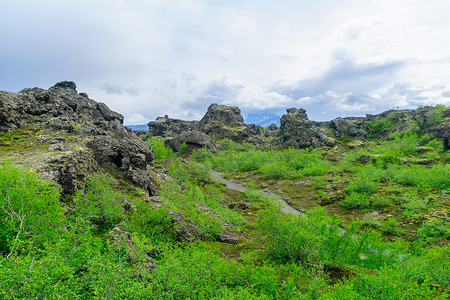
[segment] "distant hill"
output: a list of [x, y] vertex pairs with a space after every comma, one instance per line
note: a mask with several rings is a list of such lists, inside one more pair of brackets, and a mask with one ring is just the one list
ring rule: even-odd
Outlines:
[[247, 124], [254, 124], [266, 127], [272, 124], [274, 124], [278, 126], [280, 125], [280, 116], [277, 115], [273, 113], [262, 113], [258, 114], [254, 113], [244, 114], [244, 122]]
[[124, 126], [129, 128], [133, 130], [148, 130], [148, 126], [147, 124], [144, 124], [140, 125], [124, 125]]

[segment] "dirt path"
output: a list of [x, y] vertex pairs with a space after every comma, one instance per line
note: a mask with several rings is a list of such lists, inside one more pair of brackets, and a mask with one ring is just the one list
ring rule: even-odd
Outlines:
[[[224, 178], [222, 173], [218, 172], [214, 170], [211, 170], [211, 175], [214, 180], [219, 181], [225, 183], [227, 188], [243, 192], [247, 189], [247, 187]], [[282, 204], [281, 211], [285, 213], [302, 214], [300, 211], [290, 206], [284, 199], [277, 195], [270, 192], [264, 191], [261, 190], [263, 196], [279, 201]]]

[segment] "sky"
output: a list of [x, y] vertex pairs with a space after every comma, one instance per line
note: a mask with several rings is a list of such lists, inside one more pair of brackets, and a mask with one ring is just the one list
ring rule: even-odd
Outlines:
[[75, 81], [78, 92], [86, 92], [91, 99], [105, 103], [112, 109], [124, 115], [126, 124], [144, 124], [164, 115], [187, 120], [200, 120], [211, 103], [238, 106], [243, 113], [271, 112], [281, 116], [288, 107], [304, 108], [311, 120], [330, 120], [337, 117], [362, 116], [394, 108], [409, 109], [423, 105], [450, 104], [450, 1], [444, 0], [219, 0], [2, 0], [0, 15], [0, 89], [15, 92], [28, 87], [40, 87], [46, 89], [63, 80]]

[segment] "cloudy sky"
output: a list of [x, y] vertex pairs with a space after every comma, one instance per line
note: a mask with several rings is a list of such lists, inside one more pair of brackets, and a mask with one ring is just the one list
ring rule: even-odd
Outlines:
[[26, 87], [48, 88], [58, 81], [71, 80], [76, 82], [79, 91], [123, 114], [127, 124], [142, 124], [164, 115], [188, 120], [201, 118], [210, 103], [236, 105], [245, 113], [273, 112], [281, 116], [288, 107], [304, 107], [312, 120], [328, 120], [338, 116], [362, 116], [368, 113], [378, 113], [391, 108], [414, 108], [420, 105], [450, 104], [450, 0], [440, 0], [222, 0], [2, 0], [0, 15], [0, 90], [18, 91]]

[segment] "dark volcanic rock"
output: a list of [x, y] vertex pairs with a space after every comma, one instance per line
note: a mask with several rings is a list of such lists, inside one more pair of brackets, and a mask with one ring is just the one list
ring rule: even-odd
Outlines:
[[349, 137], [365, 137], [366, 135], [366, 131], [359, 126], [353, 122], [349, 120], [340, 118], [337, 118], [331, 121], [330, 120], [330, 125], [333, 130], [334, 130], [335, 134], [337, 137], [344, 136]]
[[148, 137], [160, 136], [163, 137], [175, 137], [183, 133], [189, 132], [193, 130], [197, 125], [198, 121], [187, 121], [176, 119], [170, 119], [167, 115], [164, 117], [159, 117], [154, 121], [148, 123], [149, 130]]
[[49, 146], [46, 150], [26, 152], [20, 159], [16, 158], [18, 162], [22, 161], [43, 174], [47, 178], [60, 184], [65, 194], [70, 194], [82, 187], [87, 175], [103, 168], [113, 168], [125, 173], [132, 182], [145, 190], [151, 195], [155, 193], [155, 185], [147, 170], [153, 159], [153, 154], [149, 145], [141, 140], [123, 126], [123, 116], [111, 110], [103, 103], [99, 103], [88, 98], [86, 94], [77, 94], [75, 82], [65, 81], [56, 84], [48, 90], [37, 88], [28, 88], [16, 93], [5, 92], [0, 93], [0, 133], [15, 130], [21, 131], [35, 130], [41, 135], [35, 138], [39, 142], [61, 141], [57, 146]]
[[436, 137], [442, 139], [444, 144], [444, 148], [448, 150], [450, 150], [450, 126], [448, 123], [447, 125], [443, 124], [441, 125], [440, 125], [430, 129], [431, 130], [427, 131]]
[[200, 149], [204, 147], [213, 151], [224, 150], [221, 144], [209, 138], [206, 134], [202, 132], [197, 131], [195, 132], [189, 132], [181, 134], [174, 138], [169, 138], [165, 139], [165, 146], [170, 147], [173, 151], [177, 151], [184, 142], [187, 147], [187, 152], [190, 153], [196, 149]]
[[315, 122], [309, 120], [304, 109], [300, 108], [300, 109], [291, 108], [287, 110], [287, 114], [283, 115], [280, 120], [281, 124], [276, 139], [276, 143], [285, 146], [283, 147], [303, 148], [325, 146], [334, 146], [336, 143], [335, 139], [331, 137], [333, 134], [330, 130], [325, 122]]
[[207, 112], [198, 124], [198, 129], [210, 136], [214, 136], [220, 138], [226, 138], [237, 142], [241, 142], [245, 141], [250, 142], [258, 142], [262, 141], [262, 127], [254, 124], [249, 125], [245, 124], [239, 108], [234, 106], [228, 106], [215, 104], [211, 104], [209, 107]]
[[208, 108], [207, 112], [201, 120], [199, 124], [200, 128], [202, 128], [210, 124], [215, 122], [219, 122], [224, 125], [232, 125], [239, 126], [244, 124], [244, 120], [242, 116], [239, 108], [235, 106], [228, 106], [215, 104], [211, 104]]

